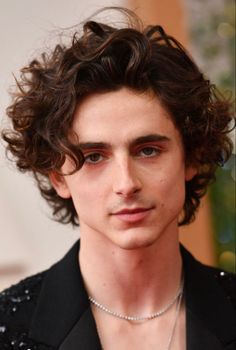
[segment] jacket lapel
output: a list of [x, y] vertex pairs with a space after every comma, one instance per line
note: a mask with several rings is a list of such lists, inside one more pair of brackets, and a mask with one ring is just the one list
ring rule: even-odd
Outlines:
[[88, 308], [77, 322], [65, 339], [62, 344], [59, 348], [59, 350], [77, 350], [81, 349], [86, 350], [101, 350], [101, 346], [97, 332], [96, 325], [90, 308]]
[[31, 338], [39, 343], [45, 344], [61, 350], [96, 350], [101, 349], [94, 319], [91, 310], [90, 305], [79, 267], [78, 260], [79, 240], [71, 249], [62, 260], [51, 267], [47, 273], [41, 290], [31, 326], [29, 334]]
[[197, 350], [201, 349], [212, 350], [232, 350], [236, 348], [227, 347], [227, 345], [223, 345], [217, 336], [197, 318], [195, 314], [194, 314], [189, 310], [187, 310], [187, 350]]
[[232, 304], [228, 300], [218, 283], [214, 275], [216, 272], [212, 269], [203, 265], [194, 259], [188, 251], [181, 247], [185, 274], [185, 299], [186, 297], [187, 350], [197, 350], [201, 349], [214, 350], [230, 350], [235, 348], [236, 337], [235, 333], [236, 325], [235, 315]]

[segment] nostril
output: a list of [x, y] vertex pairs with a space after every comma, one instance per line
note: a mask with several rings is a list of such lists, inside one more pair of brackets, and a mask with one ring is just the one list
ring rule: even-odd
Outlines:
[[120, 185], [115, 187], [115, 192], [120, 195], [127, 196], [129, 196], [135, 194], [140, 191], [141, 187], [139, 183], [137, 181], [136, 183], [132, 183], [120, 184]]
[[141, 182], [139, 178], [136, 170], [132, 161], [128, 156], [124, 156], [119, 159], [118, 160], [116, 164], [117, 166], [115, 170], [114, 168], [114, 192], [118, 194], [123, 196], [128, 197], [140, 191], [141, 187]]

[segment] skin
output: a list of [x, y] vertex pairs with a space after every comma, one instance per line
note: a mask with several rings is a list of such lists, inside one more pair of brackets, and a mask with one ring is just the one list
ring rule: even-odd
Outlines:
[[[179, 287], [181, 276], [182, 262], [179, 250], [178, 235], [178, 218], [183, 207], [185, 195], [185, 182], [191, 179], [197, 172], [194, 168], [185, 166], [184, 152], [180, 134], [173, 123], [170, 115], [157, 98], [150, 93], [138, 93], [125, 88], [116, 91], [89, 95], [78, 105], [74, 116], [73, 131], [78, 135], [79, 143], [85, 157], [85, 162], [82, 168], [74, 174], [64, 177], [51, 173], [51, 181], [60, 196], [64, 198], [72, 197], [80, 222], [81, 249], [78, 257], [82, 273], [88, 293], [101, 303], [112, 309], [124, 314], [143, 315], [157, 311], [172, 299]], [[114, 326], [114, 332], [118, 332], [124, 327], [119, 322], [94, 310], [94, 314], [102, 333], [107, 334], [102, 326], [105, 316]], [[138, 212], [118, 215], [119, 210], [141, 208]], [[66, 159], [62, 172], [69, 172], [72, 166], [70, 160]], [[132, 326], [127, 325], [127, 337]]]

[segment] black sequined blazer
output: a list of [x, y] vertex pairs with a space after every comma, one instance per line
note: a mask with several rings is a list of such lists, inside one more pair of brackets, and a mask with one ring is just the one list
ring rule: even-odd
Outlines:
[[[77, 259], [79, 240], [61, 261], [52, 266], [49, 270], [28, 278], [6, 290], [0, 294], [0, 350], [101, 350], [99, 338], [86, 291], [84, 287]], [[186, 336], [187, 350], [236, 350], [236, 331], [235, 308], [236, 304], [235, 281], [235, 276], [210, 267], [204, 266], [193, 258], [191, 254], [181, 247], [184, 266], [185, 280], [185, 292], [187, 329]]]

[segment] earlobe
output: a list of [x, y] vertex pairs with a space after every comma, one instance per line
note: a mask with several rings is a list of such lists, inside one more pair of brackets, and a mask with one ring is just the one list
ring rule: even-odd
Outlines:
[[66, 199], [71, 197], [70, 191], [63, 175], [61, 175], [56, 172], [52, 172], [49, 174], [49, 178], [51, 183], [53, 187], [56, 191], [59, 196]]
[[198, 172], [196, 167], [192, 166], [188, 166], [187, 168], [186, 166], [185, 175], [185, 181], [189, 181], [193, 179], [193, 178], [197, 173]]

